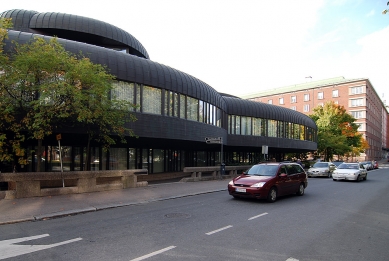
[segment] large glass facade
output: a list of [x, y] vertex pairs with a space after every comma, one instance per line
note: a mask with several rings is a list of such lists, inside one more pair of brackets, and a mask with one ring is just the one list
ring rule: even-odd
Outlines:
[[275, 120], [233, 115], [228, 115], [228, 134], [243, 135], [262, 136], [282, 138], [300, 140], [315, 141], [315, 132], [312, 128], [305, 126], [299, 124], [286, 122]]

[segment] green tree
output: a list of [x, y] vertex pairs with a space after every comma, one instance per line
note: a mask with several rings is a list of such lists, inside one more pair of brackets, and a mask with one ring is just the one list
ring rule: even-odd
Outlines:
[[9, 144], [14, 144], [11, 150], [9, 146], [0, 152], [4, 155], [3, 159], [9, 159], [16, 156], [19, 163], [23, 162], [25, 151], [21, 145], [26, 138], [38, 140], [37, 157], [38, 161], [37, 166], [39, 171], [42, 152], [42, 140], [57, 131], [63, 126], [79, 128], [83, 129], [87, 135], [88, 148], [87, 155], [89, 155], [89, 144], [93, 139], [107, 149], [118, 140], [125, 142], [125, 136], [134, 136], [132, 130], [125, 127], [127, 122], [136, 120], [134, 115], [130, 114], [130, 109], [133, 105], [126, 101], [122, 101], [110, 96], [114, 77], [108, 73], [104, 67], [98, 64], [94, 64], [81, 54], [75, 55], [67, 52], [55, 37], [48, 41], [42, 38], [36, 38], [30, 42], [22, 45], [14, 43], [13, 52], [5, 55], [7, 59], [2, 59], [1, 67], [0, 84], [1, 97], [0, 104], [3, 114], [0, 119], [8, 124], [1, 124], [0, 135], [0, 140]]
[[314, 113], [310, 116], [316, 123], [318, 127], [318, 152], [323, 155], [325, 160], [328, 161], [332, 159], [334, 155], [344, 155], [352, 151], [352, 147], [360, 147], [362, 136], [358, 131], [358, 126], [355, 122], [355, 118], [348, 114], [343, 106], [336, 104], [332, 101], [331, 101], [321, 106], [314, 108]]
[[[382, 12], [382, 14], [387, 14], [389, 11], [389, 9], [384, 9]], [[389, 6], [389, 2], [387, 2], [387, 6]]]

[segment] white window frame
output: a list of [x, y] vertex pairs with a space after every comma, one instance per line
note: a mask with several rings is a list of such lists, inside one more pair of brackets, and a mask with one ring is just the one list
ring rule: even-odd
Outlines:
[[284, 98], [279, 98], [279, 104], [282, 105], [284, 104]]
[[318, 92], [318, 98], [319, 100], [324, 99], [324, 92]]
[[309, 94], [304, 94], [304, 101], [309, 101]]
[[337, 90], [332, 90], [332, 97], [335, 97], [333, 98], [338, 97], [339, 97], [339, 91]]
[[309, 108], [309, 104], [305, 104], [303, 107], [303, 111], [305, 112], [309, 112], [310, 106]]
[[269, 99], [268, 102], [268, 104], [273, 104], [273, 100], [271, 99]]
[[295, 96], [291, 96], [291, 103], [296, 103], [297, 101], [297, 97]]

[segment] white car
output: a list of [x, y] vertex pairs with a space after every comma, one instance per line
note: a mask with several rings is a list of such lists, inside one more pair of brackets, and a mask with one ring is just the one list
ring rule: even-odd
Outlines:
[[332, 177], [334, 181], [339, 180], [353, 180], [357, 181], [366, 180], [367, 178], [367, 171], [363, 165], [364, 164], [358, 163], [341, 163], [337, 168], [332, 174]]
[[312, 167], [308, 169], [307, 173], [308, 177], [317, 177], [322, 176], [330, 178], [332, 177], [332, 172], [336, 169], [336, 165], [330, 162], [324, 162], [320, 161], [322, 162], [316, 162]]

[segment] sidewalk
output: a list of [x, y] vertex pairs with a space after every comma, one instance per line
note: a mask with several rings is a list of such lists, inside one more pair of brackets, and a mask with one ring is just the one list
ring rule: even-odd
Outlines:
[[106, 209], [164, 200], [215, 192], [222, 191], [226, 191], [229, 180], [213, 180], [211, 181], [185, 182], [180, 182], [156, 184], [152, 184], [145, 187], [133, 188], [101, 192], [44, 197], [27, 198], [8, 200], [0, 200], [0, 225], [29, 221], [43, 220], [49, 218], [64, 216], [80, 213], [91, 212]]

